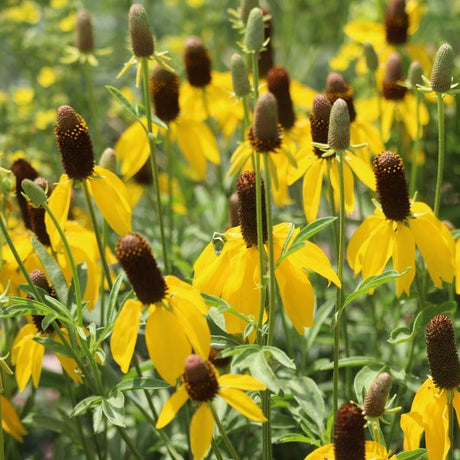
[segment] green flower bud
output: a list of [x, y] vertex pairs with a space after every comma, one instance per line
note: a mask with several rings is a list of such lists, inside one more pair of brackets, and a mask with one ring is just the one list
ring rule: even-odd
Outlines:
[[450, 44], [444, 43], [438, 50], [435, 57], [431, 77], [431, 86], [433, 90], [440, 93], [447, 92], [450, 88], [452, 81], [454, 58], [453, 50]]
[[47, 195], [45, 191], [42, 187], [33, 181], [29, 179], [24, 179], [21, 184], [23, 190], [25, 194], [30, 200], [35, 207], [39, 207], [45, 205], [47, 202]]
[[233, 88], [236, 95], [240, 97], [243, 97], [247, 95], [251, 92], [251, 85], [249, 80], [248, 73], [246, 66], [243, 60], [240, 55], [235, 53], [231, 59], [231, 69]]
[[378, 61], [378, 57], [373, 46], [370, 42], [365, 42], [363, 45], [364, 51], [364, 55], [366, 62], [367, 67], [371, 72], [375, 72], [378, 68], [379, 63]]
[[106, 148], [102, 154], [100, 159], [99, 162], [99, 166], [100, 166], [114, 173], [116, 172], [116, 155], [114, 149], [110, 148]]
[[148, 57], [154, 55], [154, 43], [152, 31], [145, 8], [140, 4], [136, 3], [131, 6], [129, 13], [129, 30], [133, 52], [136, 57]]
[[340, 150], [346, 150], [350, 144], [350, 119], [348, 107], [346, 101], [339, 97], [332, 106], [330, 115], [328, 137], [328, 143], [331, 148], [337, 151]]
[[260, 8], [256, 7], [251, 10], [249, 16], [246, 28], [245, 39], [245, 46], [248, 51], [253, 52], [259, 52], [263, 48], [263, 44], [265, 40], [263, 16], [263, 12]]

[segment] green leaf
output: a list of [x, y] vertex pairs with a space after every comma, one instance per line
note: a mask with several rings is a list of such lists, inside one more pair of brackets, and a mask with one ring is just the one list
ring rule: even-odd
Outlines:
[[296, 367], [294, 361], [290, 358], [288, 356], [285, 352], [278, 348], [273, 346], [265, 346], [261, 348], [265, 352], [270, 354], [273, 358], [276, 361], [282, 365], [290, 369], [295, 369]]
[[[353, 356], [355, 357], [344, 358], [339, 360], [339, 367], [362, 367], [366, 365], [370, 365], [385, 366], [385, 362], [379, 359], [373, 357], [363, 356]], [[324, 371], [327, 370], [331, 370], [335, 367], [333, 362], [329, 362], [321, 366], [318, 370]]]
[[423, 448], [419, 448], [411, 451], [402, 452], [396, 455], [397, 460], [415, 460], [424, 458], [428, 458], [425, 456], [428, 451], [428, 450]]
[[282, 435], [277, 439], [276, 443], [278, 444], [296, 442], [311, 444], [311, 438], [308, 437], [297, 433], [287, 433]]
[[126, 379], [117, 384], [115, 388], [119, 391], [127, 391], [143, 389], [144, 390], [155, 390], [163, 388], [167, 388], [171, 386], [162, 380], [146, 377], [136, 377], [134, 378]]
[[75, 417], [80, 415], [84, 413], [91, 407], [95, 405], [100, 403], [102, 401], [102, 397], [100, 396], [91, 396], [84, 399], [77, 404], [73, 409], [70, 414], [70, 417]]
[[54, 259], [48, 252], [45, 246], [38, 241], [35, 237], [31, 238], [32, 245], [44, 268], [52, 286], [54, 289], [58, 298], [63, 304], [67, 305], [68, 291], [67, 283], [60, 267]]
[[121, 391], [117, 391], [114, 395], [106, 399], [103, 399], [101, 403], [102, 410], [104, 414], [110, 423], [117, 426], [124, 427], [126, 426], [125, 420], [124, 409], [124, 396]]
[[394, 279], [398, 278], [406, 273], [410, 268], [406, 268], [403, 272], [400, 273], [394, 270], [389, 270], [385, 271], [379, 275], [371, 276], [362, 281], [355, 290], [355, 291], [346, 298], [343, 304], [342, 308], [344, 308], [350, 303], [362, 295], [367, 293], [371, 290]]
[[124, 109], [133, 116], [136, 120], [140, 122], [142, 126], [144, 126], [140, 117], [139, 117], [136, 109], [120, 91], [116, 88], [110, 85], [106, 85], [107, 90], [111, 93]]
[[112, 288], [110, 292], [107, 307], [106, 324], [113, 323], [114, 318], [113, 317], [116, 310], [119, 292], [124, 279], [124, 274], [120, 273], [117, 277], [113, 283]]
[[99, 404], [94, 408], [93, 413], [93, 429], [95, 433], [98, 433], [103, 431], [104, 427], [103, 420], [103, 416], [102, 401], [101, 399], [101, 404]]
[[325, 321], [331, 317], [333, 309], [335, 305], [335, 301], [332, 299], [323, 304], [315, 311], [315, 315], [314, 322], [313, 326], [307, 329], [305, 335], [306, 340], [305, 345], [305, 350], [310, 350], [311, 347], [320, 331], [321, 327]]
[[[86, 288], [87, 280], [87, 266], [84, 261], [76, 266], [77, 276], [79, 281], [80, 291], [83, 296]], [[75, 280], [72, 278], [69, 289], [68, 299], [67, 304], [69, 308], [73, 305], [76, 305]]]
[[37, 336], [32, 339], [34, 340], [42, 345], [47, 349], [57, 354], [68, 357], [73, 359], [74, 355], [69, 351], [67, 347], [60, 343], [48, 337], [37, 337]]

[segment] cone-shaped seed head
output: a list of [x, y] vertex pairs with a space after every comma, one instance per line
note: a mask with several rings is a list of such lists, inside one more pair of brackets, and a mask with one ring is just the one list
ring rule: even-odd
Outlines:
[[450, 88], [452, 81], [454, 58], [454, 54], [451, 45], [444, 43], [438, 50], [435, 57], [431, 77], [431, 86], [434, 91], [442, 93], [443, 92], [447, 92]]
[[426, 330], [426, 346], [429, 365], [431, 374], [433, 381], [438, 388], [445, 389], [453, 389], [460, 385], [460, 366], [456, 344], [453, 324], [449, 317], [443, 314], [438, 314], [428, 324]]
[[353, 95], [353, 90], [351, 86], [346, 82], [344, 78], [340, 73], [336, 72], [330, 72], [327, 77], [326, 82], [326, 87], [324, 93], [325, 96], [329, 99], [332, 105], [339, 98], [340, 98], [346, 101], [349, 110], [350, 122], [354, 121], [356, 117], [356, 111], [354, 106]]
[[288, 72], [281, 66], [275, 66], [270, 69], [267, 75], [267, 83], [269, 91], [274, 95], [277, 101], [279, 121], [284, 129], [289, 129], [295, 124], [295, 115], [289, 87], [290, 85], [290, 80]]
[[347, 104], [343, 99], [339, 98], [333, 103], [330, 114], [328, 137], [328, 143], [331, 148], [337, 151], [340, 150], [346, 150], [350, 144], [350, 118]]
[[92, 143], [85, 120], [70, 106], [64, 105], [57, 110], [57, 123], [54, 130], [57, 144], [62, 156], [62, 164], [66, 173], [71, 179], [82, 180], [87, 178], [93, 173], [94, 165], [94, 156]]
[[[56, 294], [53, 287], [49, 283], [44, 272], [38, 269], [33, 269], [29, 274], [29, 276], [34, 285], [44, 290], [49, 295], [54, 298], [56, 298]], [[42, 327], [43, 315], [36, 315], [32, 315], [32, 320], [38, 331], [42, 333], [50, 333], [53, 329], [51, 325], [45, 330]], [[59, 321], [56, 322], [60, 325]]]
[[92, 19], [90, 13], [85, 9], [81, 9], [77, 12], [76, 27], [76, 48], [82, 53], [90, 53], [94, 51], [94, 39], [93, 32]]
[[407, 42], [409, 23], [409, 17], [405, 10], [406, 4], [405, 0], [392, 0], [385, 15], [385, 21], [386, 39], [387, 43], [394, 45], [399, 45]]
[[[238, 177], [237, 188], [239, 207], [238, 214], [243, 238], [246, 243], [247, 247], [257, 246], [257, 217], [256, 194], [256, 176], [254, 171], [245, 171]], [[263, 180], [261, 180], [262, 214], [262, 224], [263, 240], [264, 242], [268, 239], [267, 230], [264, 185]]]
[[176, 119], [180, 112], [179, 103], [179, 79], [177, 74], [169, 71], [158, 65], [157, 65], [150, 79], [150, 93], [154, 106], [155, 113], [163, 122], [170, 122]]
[[375, 72], [377, 71], [379, 62], [378, 61], [378, 57], [373, 46], [370, 42], [365, 42], [363, 45], [364, 54], [366, 62], [367, 67], [371, 72]]
[[115, 250], [117, 258], [124, 270], [139, 300], [144, 304], [153, 304], [159, 302], [166, 296], [167, 288], [165, 281], [157, 265], [157, 263], [152, 253], [150, 246], [145, 238], [136, 233], [131, 233], [121, 238], [116, 245]]
[[131, 6], [129, 12], [129, 30], [133, 54], [137, 57], [148, 57], [154, 55], [154, 42], [153, 35], [147, 14], [144, 8], [141, 4], [136, 3]]
[[385, 411], [385, 406], [388, 395], [391, 388], [392, 381], [390, 373], [384, 372], [377, 376], [370, 386], [366, 394], [364, 401], [364, 411], [367, 416], [373, 418], [377, 418], [383, 415]]
[[250, 12], [247, 23], [244, 42], [247, 50], [254, 52], [258, 52], [262, 49], [265, 38], [264, 26], [263, 17], [263, 12], [261, 8], [255, 7]]
[[211, 82], [211, 59], [208, 50], [204, 45], [199, 37], [192, 36], [187, 39], [185, 44], [184, 61], [185, 69], [188, 81], [189, 81], [190, 85], [197, 87], [204, 87]]
[[232, 77], [233, 89], [236, 95], [240, 97], [244, 97], [250, 93], [252, 88], [249, 80], [248, 73], [246, 66], [241, 56], [235, 53], [231, 59], [231, 73]]
[[334, 451], [336, 460], [365, 460], [365, 434], [364, 430], [365, 420], [364, 416], [360, 408], [355, 403], [346, 403], [340, 407], [337, 413], [334, 429]]
[[[313, 142], [316, 142], [326, 144], [328, 140], [329, 121], [332, 105], [328, 98], [322, 94], [318, 94], [314, 97], [313, 102], [312, 111], [310, 117], [310, 128]], [[314, 146], [313, 151], [320, 159], [324, 152], [320, 149]]]
[[219, 388], [216, 371], [213, 365], [208, 361], [203, 360], [200, 356], [192, 354], [188, 356], [185, 362], [185, 366], [183, 378], [186, 390], [191, 399], [201, 402], [207, 401], [211, 401], [217, 393]]
[[384, 97], [389, 100], [399, 100], [403, 99], [406, 93], [407, 88], [399, 84], [403, 79], [403, 72], [401, 56], [396, 51], [389, 56], [386, 66], [382, 89], [382, 93]]

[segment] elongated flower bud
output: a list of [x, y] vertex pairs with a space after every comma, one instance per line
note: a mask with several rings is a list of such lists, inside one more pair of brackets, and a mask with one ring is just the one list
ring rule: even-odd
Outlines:
[[240, 97], [244, 97], [250, 93], [252, 88], [249, 80], [248, 73], [246, 66], [241, 56], [235, 53], [231, 59], [231, 73], [232, 77], [233, 89], [236, 95]]
[[[50, 246], [51, 244], [50, 238], [46, 228], [45, 221], [45, 216], [46, 212], [44, 208], [40, 206], [39, 207], [30, 205], [29, 202], [29, 211], [31, 222], [31, 229], [34, 233], [39, 241], [46, 246]], [[38, 185], [43, 191], [48, 191], [48, 197], [51, 191], [47, 181], [43, 177], [39, 177], [34, 180], [34, 184]]]
[[276, 66], [271, 68], [267, 75], [267, 83], [269, 91], [274, 95], [277, 101], [279, 121], [284, 129], [289, 129], [295, 124], [295, 115], [289, 87], [290, 85], [290, 80], [288, 72], [281, 66]]
[[184, 62], [187, 78], [190, 84], [195, 87], [206, 87], [211, 81], [211, 60], [208, 49], [204, 45], [199, 37], [194, 36], [187, 38], [185, 45]]
[[351, 86], [346, 82], [344, 78], [340, 73], [336, 72], [332, 72], [328, 74], [326, 81], [326, 87], [324, 93], [325, 96], [329, 99], [332, 105], [339, 98], [343, 99], [347, 104], [349, 112], [350, 122], [354, 121], [356, 117], [356, 111], [354, 105], [353, 94], [353, 90]]
[[426, 330], [426, 346], [430, 370], [433, 381], [438, 388], [445, 389], [453, 389], [460, 385], [460, 365], [457, 351], [453, 324], [449, 317], [443, 314], [438, 314], [428, 324]]
[[[238, 212], [242, 235], [247, 247], [257, 246], [257, 217], [256, 194], [256, 176], [254, 171], [245, 171], [238, 177], [237, 189], [239, 204], [239, 210]], [[261, 182], [262, 212], [262, 222], [263, 240], [264, 242], [268, 239], [266, 217], [266, 208], [263, 179]]]
[[114, 149], [109, 147], [104, 150], [99, 161], [99, 166], [100, 166], [114, 173], [116, 172], [116, 154]]
[[378, 57], [373, 46], [370, 42], [365, 42], [363, 45], [364, 55], [366, 62], [367, 68], [372, 72], [376, 72], [379, 64]]
[[54, 130], [57, 144], [62, 156], [62, 164], [66, 173], [71, 179], [82, 180], [87, 178], [93, 173], [94, 165], [94, 156], [92, 143], [86, 122], [72, 107], [65, 105], [59, 108], [57, 112], [57, 123]]
[[387, 43], [394, 45], [399, 45], [407, 42], [409, 23], [409, 17], [405, 10], [406, 6], [405, 0], [392, 0], [385, 14], [385, 21], [386, 39]]
[[77, 12], [76, 27], [76, 40], [75, 45], [78, 50], [82, 53], [90, 53], [94, 51], [94, 41], [92, 19], [90, 13], [85, 9], [81, 9]]
[[444, 43], [438, 50], [435, 57], [431, 77], [431, 86], [434, 91], [442, 93], [449, 90], [452, 82], [452, 78], [454, 61], [454, 54], [451, 45]]
[[155, 114], [163, 121], [167, 123], [176, 119], [180, 112], [179, 103], [179, 79], [177, 74], [169, 71], [158, 65], [157, 65], [150, 79], [150, 93], [154, 106]]
[[365, 419], [361, 410], [355, 403], [346, 403], [340, 407], [337, 413], [334, 429], [334, 448], [335, 460], [365, 460], [365, 435], [364, 431]]
[[367, 416], [373, 418], [378, 418], [384, 414], [386, 401], [390, 390], [392, 382], [391, 376], [388, 372], [383, 372], [377, 376], [375, 380], [371, 384], [366, 394], [364, 401], [364, 411]]
[[382, 93], [384, 98], [390, 100], [399, 100], [403, 99], [408, 89], [400, 84], [403, 79], [403, 75], [402, 62], [400, 56], [396, 51], [389, 56], [386, 66], [385, 70], [385, 74], [383, 82]]
[[250, 11], [246, 27], [245, 37], [244, 41], [246, 49], [251, 52], [259, 52], [263, 47], [265, 37], [264, 28], [263, 16], [263, 12], [261, 8], [255, 7]]
[[270, 152], [274, 152], [281, 146], [282, 138], [282, 128], [278, 121], [278, 110], [276, 98], [272, 93], [268, 92], [261, 95], [258, 100], [255, 109], [253, 125], [250, 130], [249, 135], [249, 140], [255, 151], [265, 153]]
[[400, 156], [390, 151], [386, 151], [377, 156], [374, 161], [373, 167], [376, 180], [376, 186], [383, 213], [384, 213], [387, 219], [398, 221], [404, 221], [410, 216], [410, 201], [404, 165]]
[[423, 74], [423, 70], [421, 64], [417, 61], [415, 61], [410, 64], [408, 75], [408, 79], [412, 89], [416, 89], [416, 85], [423, 85], [424, 83], [422, 76]]
[[129, 30], [133, 54], [137, 57], [148, 57], [154, 55], [154, 43], [152, 31], [147, 14], [143, 6], [138, 3], [131, 5], [129, 12]]
[[218, 391], [219, 387], [216, 370], [212, 364], [208, 361], [203, 360], [200, 356], [193, 354], [188, 356], [185, 362], [185, 367], [183, 377], [186, 390], [191, 399], [201, 402], [212, 401]]
[[154, 304], [162, 300], [165, 296], [167, 292], [167, 286], [158, 266], [147, 240], [139, 234], [135, 233], [130, 233], [119, 240], [116, 245], [115, 250], [117, 258], [124, 270], [139, 300], [144, 304]]
[[[328, 140], [329, 121], [332, 104], [326, 96], [322, 94], [317, 94], [313, 100], [312, 111], [310, 117], [310, 130], [311, 128], [312, 141], [324, 144], [326, 144]], [[313, 149], [315, 155], [321, 158], [324, 152], [319, 148], [314, 146]]]
[[350, 121], [348, 107], [346, 103], [343, 99], [339, 98], [333, 103], [330, 114], [328, 136], [328, 143], [331, 148], [337, 151], [340, 150], [346, 150], [350, 144]]

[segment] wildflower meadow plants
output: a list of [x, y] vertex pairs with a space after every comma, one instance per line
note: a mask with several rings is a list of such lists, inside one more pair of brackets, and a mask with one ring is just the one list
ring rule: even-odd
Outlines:
[[460, 458], [460, 369], [456, 339], [460, 334], [457, 308], [460, 292], [460, 149], [460, 118], [458, 108], [460, 8], [435, 0], [296, 1], [200, 0], [73, 2], [66, 0], [6, 0], [0, 7], [2, 56], [0, 104], [0, 458], [137, 459], [350, 459], [449, 460]]

